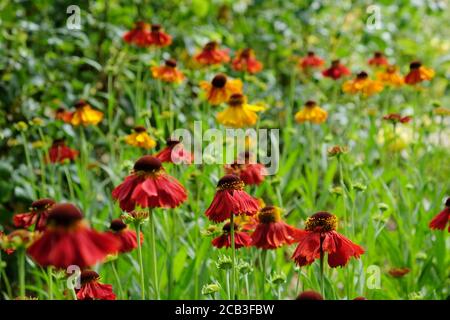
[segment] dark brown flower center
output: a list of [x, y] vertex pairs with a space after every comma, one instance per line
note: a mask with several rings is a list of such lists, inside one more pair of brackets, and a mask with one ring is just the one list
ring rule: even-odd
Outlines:
[[374, 53], [374, 57], [376, 58], [380, 58], [383, 57], [383, 53], [379, 51], [377, 51]]
[[151, 31], [154, 32], [159, 32], [161, 29], [161, 25], [157, 24], [152, 24], [151, 27]]
[[110, 225], [110, 229], [116, 232], [124, 230], [128, 226], [120, 219], [116, 219], [112, 220]]
[[152, 156], [147, 155], [142, 157], [135, 162], [134, 166], [134, 170], [137, 171], [143, 171], [147, 173], [157, 172], [158, 171], [162, 168], [162, 164], [160, 160]]
[[312, 51], [308, 51], [307, 54], [309, 57], [312, 57], [316, 54]]
[[88, 103], [84, 100], [80, 100], [76, 102], [74, 106], [77, 110], [78, 109], [85, 107], [87, 104]]
[[218, 43], [214, 41], [210, 41], [212, 42], [208, 42], [205, 46], [204, 49], [209, 51], [210, 50], [214, 50], [218, 47]]
[[32, 202], [31, 207], [33, 211], [41, 211], [45, 210], [49, 208], [55, 204], [55, 202], [53, 199], [47, 198], [43, 198]]
[[334, 60], [333, 60], [331, 64], [332, 67], [334, 68], [339, 66], [340, 64], [340, 60], [338, 59]]
[[149, 30], [150, 27], [148, 23], [141, 21], [137, 21], [135, 25], [135, 29], [142, 30]]
[[337, 226], [337, 217], [334, 215], [330, 213], [326, 212], [319, 212], [314, 214], [306, 220], [305, 227], [306, 231], [321, 232], [326, 232], [336, 230]]
[[229, 174], [221, 178], [218, 183], [217, 188], [219, 191], [222, 190], [241, 190], [244, 188], [244, 184], [240, 178], [237, 175]]
[[95, 271], [89, 270], [84, 270], [86, 271], [82, 271], [80, 277], [81, 283], [84, 284], [91, 282], [96, 281], [99, 279], [99, 275]]
[[357, 74], [357, 79], [360, 80], [364, 80], [368, 78], [368, 76], [367, 72], [363, 71]]
[[223, 74], [218, 74], [213, 78], [212, 83], [213, 87], [218, 88], [223, 88], [225, 85], [227, 81], [227, 77]]
[[252, 53], [252, 49], [251, 48], [248, 48], [244, 49], [241, 53], [241, 58], [247, 59], [251, 57], [253, 52]]
[[296, 300], [324, 300], [321, 294], [315, 291], [309, 290], [310, 291], [305, 291], [299, 294], [299, 295]]
[[449, 208], [450, 208], [450, 197], [448, 198], [447, 199], [445, 203], [445, 206]]
[[179, 144], [181, 141], [176, 139], [168, 138], [166, 141], [167, 146], [169, 147], [173, 147]]
[[306, 107], [311, 108], [315, 107], [317, 104], [315, 101], [310, 100], [306, 102], [305, 105]]
[[410, 69], [412, 70], [417, 69], [419, 69], [422, 65], [420, 61], [413, 61], [410, 65]]
[[83, 216], [80, 210], [72, 204], [68, 203], [64, 203], [62, 204], [55, 204], [49, 212], [48, 219], [48, 224], [52, 225], [65, 227], [69, 227], [73, 225], [77, 222], [82, 220]]
[[263, 208], [262, 208], [259, 213], [258, 215], [258, 219], [260, 223], [272, 223], [280, 221], [281, 217], [280, 212], [280, 210], [274, 206], [267, 206]]
[[237, 93], [232, 95], [231, 96], [228, 103], [230, 106], [235, 107], [242, 106], [245, 101], [245, 99], [244, 95]]
[[[228, 221], [223, 227], [222, 229], [223, 233], [228, 234], [231, 232], [231, 225]], [[239, 226], [235, 221], [234, 223], [234, 229], [235, 231], [238, 230]]]
[[177, 65], [177, 63], [175, 59], [169, 59], [165, 61], [165, 65], [168, 67], [175, 68]]
[[132, 129], [137, 133], [147, 132], [145, 131], [147, 131], [145, 127], [143, 126], [137, 126]]
[[62, 137], [61, 139], [55, 139], [52, 144], [53, 148], [54, 147], [64, 146], [65, 145], [65, 141]]

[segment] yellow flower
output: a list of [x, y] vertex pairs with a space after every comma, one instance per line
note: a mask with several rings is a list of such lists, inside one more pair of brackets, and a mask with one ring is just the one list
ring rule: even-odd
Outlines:
[[449, 108], [441, 107], [436, 107], [433, 111], [434, 114], [440, 116], [444, 117], [445, 116], [450, 116], [450, 110]]
[[343, 90], [344, 92], [353, 94], [360, 93], [365, 97], [370, 96], [383, 90], [383, 84], [381, 81], [373, 80], [369, 78], [367, 73], [363, 71], [359, 73], [355, 79], [346, 81], [343, 85]]
[[239, 93], [232, 95], [228, 103], [229, 105], [223, 112], [219, 112], [216, 117], [218, 122], [226, 126], [236, 128], [240, 128], [255, 125], [257, 121], [258, 117], [256, 112], [265, 110], [265, 108], [260, 106], [247, 104], [245, 96]]
[[394, 66], [388, 66], [384, 72], [378, 72], [376, 75], [377, 79], [386, 85], [398, 87], [402, 86], [404, 84], [404, 80], [402, 76], [397, 72], [397, 68]]
[[103, 112], [93, 109], [88, 103], [83, 100], [81, 100], [75, 104], [76, 111], [73, 114], [70, 123], [74, 126], [85, 125], [83, 126], [92, 125], [97, 125], [103, 118]]
[[295, 114], [295, 119], [298, 123], [309, 122], [316, 124], [320, 124], [326, 121], [328, 115], [327, 111], [323, 110], [320, 106], [317, 105], [315, 101], [307, 101], [302, 109]]
[[232, 94], [242, 93], [243, 84], [241, 80], [237, 79], [227, 79], [226, 75], [222, 74], [217, 74], [210, 83], [206, 81], [200, 82], [200, 86], [205, 92], [207, 96], [207, 100], [213, 105], [217, 105], [224, 102], [228, 102]]
[[152, 75], [155, 79], [159, 79], [162, 81], [172, 83], [177, 83], [177, 84], [181, 83], [184, 79], [185, 78], [182, 72], [177, 69], [177, 64], [175, 60], [174, 59], [170, 59], [165, 61], [165, 65], [161, 66], [155, 66], [151, 67]]
[[134, 128], [133, 129], [133, 133], [125, 137], [125, 142], [129, 145], [146, 149], [150, 149], [155, 147], [156, 146], [156, 142], [149, 136], [146, 130], [143, 126], [138, 126]]

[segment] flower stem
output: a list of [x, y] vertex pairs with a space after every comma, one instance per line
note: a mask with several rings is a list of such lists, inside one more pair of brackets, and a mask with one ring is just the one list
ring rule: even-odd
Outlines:
[[20, 298], [24, 298], [26, 293], [25, 288], [25, 249], [21, 247], [18, 251], [18, 264], [19, 284], [19, 296]]
[[[111, 264], [113, 273], [116, 280], [117, 286], [118, 287], [119, 299], [122, 298], [123, 300], [123, 289], [121, 283], [120, 278], [117, 271], [116, 265], [117, 261], [112, 261]], [[140, 239], [139, 240], [140, 242]]]
[[136, 222], [135, 226], [137, 238], [138, 251], [139, 269], [140, 280], [141, 292], [141, 300], [145, 300], [145, 282], [143, 266], [142, 251], [142, 246], [140, 236], [140, 232], [141, 227], [140, 226], [140, 222]]
[[51, 267], [50, 266], [47, 268], [48, 286], [48, 300], [52, 300], [54, 299], [53, 294], [53, 276]]
[[155, 230], [155, 226], [153, 212], [150, 212], [149, 216], [150, 226], [150, 239], [152, 255], [153, 273], [153, 283], [155, 295], [156, 299], [159, 300], [160, 299], [159, 290], [158, 277], [157, 262], [156, 247]]
[[236, 268], [235, 257], [236, 253], [235, 246], [235, 239], [234, 220], [234, 214], [231, 214], [230, 222], [231, 232], [231, 237], [232, 257], [232, 270], [231, 289], [231, 295], [232, 299], [236, 299], [235, 293], [236, 275]]
[[24, 151], [28, 168], [29, 172], [29, 176], [31, 181], [32, 191], [32, 199], [36, 198], [36, 189], [37, 191], [36, 185], [35, 176], [33, 172], [34, 171], [33, 166], [31, 160], [28, 143], [28, 140], [24, 132], [21, 132], [22, 139], [23, 141]]
[[247, 296], [247, 300], [250, 300], [251, 299], [250, 294], [249, 283], [248, 274], [245, 274], [245, 284]]
[[260, 260], [261, 258], [261, 270], [262, 272], [261, 283], [262, 297], [260, 298], [264, 299], [265, 297], [265, 291], [266, 273], [266, 258], [267, 250], [262, 250]]

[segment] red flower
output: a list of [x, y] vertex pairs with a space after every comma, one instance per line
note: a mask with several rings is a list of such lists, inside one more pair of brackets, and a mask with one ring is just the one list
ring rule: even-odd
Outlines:
[[183, 164], [191, 164], [193, 161], [193, 154], [188, 151], [184, 149], [183, 144], [178, 140], [168, 138], [166, 142], [167, 146], [162, 150], [154, 156], [162, 162], [166, 162], [178, 164], [182, 163]]
[[409, 116], [401, 116], [401, 115], [396, 113], [392, 113], [385, 116], [383, 116], [383, 119], [391, 122], [395, 124], [398, 123], [407, 123], [411, 121], [413, 117]]
[[18, 214], [14, 215], [13, 220], [15, 227], [20, 228], [28, 228], [33, 225], [35, 225], [35, 230], [39, 231], [43, 231], [45, 229], [49, 210], [55, 203], [54, 199], [45, 198], [34, 201], [31, 205], [30, 212]]
[[261, 249], [275, 249], [287, 244], [291, 244], [295, 242], [296, 238], [301, 231], [287, 224], [281, 220], [280, 212], [279, 208], [272, 206], [266, 206], [265, 208], [261, 209], [257, 216], [258, 222], [259, 222], [251, 237], [252, 239], [252, 245]]
[[64, 139], [57, 139], [53, 141], [53, 143], [48, 152], [48, 157], [47, 161], [49, 161], [52, 163], [64, 163], [67, 159], [71, 161], [75, 159], [78, 155], [78, 151], [75, 150], [65, 145]]
[[[216, 238], [212, 240], [212, 245], [220, 249], [224, 247], [229, 249], [231, 246], [231, 227], [228, 221], [223, 227], [223, 231], [221, 235]], [[235, 232], [234, 235], [235, 244], [235, 248], [238, 249], [242, 247], [247, 247], [251, 245], [251, 237], [245, 232], [240, 231], [238, 224], [234, 223]]]
[[318, 259], [326, 253], [328, 253], [328, 263], [330, 267], [345, 266], [351, 257], [359, 258], [359, 256], [365, 252], [363, 248], [353, 243], [348, 239], [342, 235], [336, 232], [337, 221], [337, 217], [327, 212], [318, 212], [307, 219], [305, 226], [306, 230], [300, 233], [297, 238], [298, 245], [292, 257], [299, 266], [311, 265], [315, 259]]
[[68, 203], [54, 205], [48, 214], [47, 227], [41, 236], [31, 244], [27, 251], [30, 256], [41, 266], [53, 266], [57, 268], [65, 269], [71, 265], [76, 265], [83, 269], [103, 260], [109, 254], [116, 253], [119, 245], [116, 239], [107, 234], [101, 233], [89, 228], [82, 220], [83, 216], [80, 210], [73, 205]]
[[410, 272], [410, 269], [408, 268], [393, 268], [388, 271], [388, 272], [391, 276], [396, 278], [400, 278], [404, 276]]
[[296, 300], [324, 300], [322, 295], [319, 293], [315, 291], [311, 290], [307, 290], [299, 294]]
[[116, 297], [112, 289], [112, 285], [107, 284], [103, 284], [99, 282], [99, 275], [94, 271], [86, 270], [81, 273], [80, 277], [81, 283], [81, 288], [76, 290], [77, 300], [115, 300]]
[[164, 32], [162, 28], [159, 24], [152, 24], [151, 26], [151, 30], [149, 38], [150, 38], [150, 45], [156, 46], [159, 47], [164, 47], [170, 45], [172, 42], [172, 37]]
[[232, 62], [232, 66], [235, 71], [246, 71], [252, 74], [257, 73], [261, 71], [263, 67], [262, 63], [256, 59], [255, 54], [253, 50], [249, 48], [247, 48], [237, 53], [239, 54], [234, 58]]
[[322, 72], [323, 76], [332, 78], [332, 79], [336, 80], [346, 75], [350, 75], [351, 73], [344, 65], [340, 64], [340, 60], [335, 60], [333, 61], [332, 62], [331, 67], [327, 69]]
[[410, 69], [409, 73], [405, 76], [404, 82], [410, 85], [414, 85], [421, 82], [426, 80], [430, 80], [434, 77], [435, 73], [433, 69], [423, 66], [421, 62], [419, 61], [413, 61], [410, 65]]
[[211, 204], [205, 213], [209, 219], [215, 222], [222, 222], [230, 218], [232, 214], [237, 215], [252, 215], [256, 214], [259, 208], [258, 202], [244, 191], [244, 183], [238, 176], [229, 174], [231, 175], [226, 175], [219, 180], [217, 187], [217, 191]]
[[450, 222], [450, 196], [446, 201], [444, 210], [443, 210], [437, 215], [433, 218], [429, 224], [429, 228], [434, 230], [436, 229], [440, 230], [444, 230], [447, 224], [449, 224], [448, 228], [448, 232], [450, 232], [450, 225], [449, 220]]
[[[119, 253], [125, 253], [130, 252], [136, 248], [137, 248], [137, 239], [135, 231], [129, 229], [127, 225], [120, 219], [115, 219], [111, 221], [110, 228], [112, 230], [107, 232], [115, 237], [120, 243], [119, 249]], [[144, 234], [140, 233], [140, 238], [142, 244], [143, 241], [143, 235]]]
[[376, 52], [375, 52], [373, 57], [368, 60], [368, 64], [370, 65], [377, 66], [388, 66], [389, 64], [386, 58], [383, 54], [383, 53], [378, 51]]
[[211, 41], [204, 46], [203, 50], [194, 57], [197, 62], [204, 65], [209, 65], [225, 63], [229, 62], [230, 58], [228, 54], [229, 50], [225, 49], [222, 50], [218, 48], [218, 43], [214, 41]]
[[135, 24], [134, 28], [130, 31], [126, 32], [123, 36], [124, 41], [128, 43], [133, 44], [139, 47], [147, 47], [151, 45], [152, 44], [152, 40], [150, 34], [150, 25], [147, 23], [140, 21], [136, 23]]
[[243, 182], [247, 185], [257, 185], [261, 184], [264, 180], [267, 173], [265, 166], [262, 164], [256, 163], [252, 156], [249, 152], [245, 152], [243, 158], [230, 165], [225, 165], [225, 170], [227, 174], [233, 174], [238, 175]]
[[56, 110], [55, 115], [55, 119], [60, 120], [61, 120], [66, 123], [70, 123], [73, 115], [73, 113], [69, 111], [62, 107], [60, 107]]
[[112, 191], [113, 198], [118, 201], [122, 210], [129, 212], [133, 211], [138, 206], [145, 208], [152, 208], [156, 207], [169, 208], [173, 208], [178, 206], [187, 199], [186, 190], [176, 179], [170, 176], [165, 172], [160, 159], [150, 156], [144, 156], [136, 161], [132, 173], [126, 177], [124, 181]]
[[299, 63], [300, 67], [304, 69], [309, 68], [316, 68], [321, 67], [324, 63], [325, 61], [319, 57], [315, 55], [315, 53], [311, 51], [310, 50], [307, 54], [307, 56], [301, 59], [300, 59]]

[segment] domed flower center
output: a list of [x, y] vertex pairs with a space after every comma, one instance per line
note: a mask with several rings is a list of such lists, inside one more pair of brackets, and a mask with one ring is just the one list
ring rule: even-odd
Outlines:
[[74, 106], [76, 109], [80, 109], [83, 108], [88, 105], [86, 101], [84, 100], [80, 100], [76, 102]]
[[157, 24], [152, 24], [151, 27], [151, 31], [154, 32], [159, 32], [161, 29], [161, 25]]
[[410, 69], [412, 70], [416, 69], [419, 69], [422, 65], [420, 61], [415, 61], [410, 64]]
[[81, 283], [83, 284], [91, 282], [96, 281], [99, 279], [99, 275], [94, 271], [90, 270], [84, 270], [86, 271], [82, 271], [80, 277]]
[[376, 58], [380, 58], [383, 57], [383, 53], [379, 51], [377, 51], [374, 53], [374, 57]]
[[317, 105], [315, 101], [310, 100], [306, 102], [305, 105], [307, 108], [313, 108]]
[[43, 211], [48, 209], [54, 205], [55, 203], [56, 202], [52, 199], [48, 198], [43, 198], [32, 202], [31, 207], [32, 210], [35, 211]]
[[390, 66], [386, 69], [387, 73], [392, 74], [396, 72], [396, 67], [394, 66]]
[[336, 230], [337, 226], [337, 217], [334, 215], [330, 213], [326, 212], [319, 212], [314, 214], [306, 220], [305, 227], [306, 231], [321, 232], [326, 232]]
[[312, 51], [308, 51], [307, 54], [308, 57], [312, 57], [316, 54]]
[[231, 96], [228, 103], [231, 107], [239, 107], [243, 105], [245, 101], [245, 99], [244, 95], [238, 93], [231, 95]]
[[52, 144], [53, 147], [57, 147], [64, 146], [65, 144], [65, 140], [63, 139], [55, 139]]
[[150, 26], [149, 24], [142, 21], [138, 21], [136, 24], [135, 29], [142, 30], [142, 31], [146, 31], [150, 30]]
[[334, 68], [339, 67], [340, 63], [340, 61], [341, 60], [337, 59], [332, 61], [331, 66]]
[[260, 223], [272, 223], [280, 221], [281, 219], [280, 209], [274, 206], [267, 206], [260, 210], [260, 211], [258, 215], [258, 219]]
[[368, 78], [368, 76], [367, 72], [363, 71], [357, 74], [357, 79], [360, 80], [364, 80]]
[[244, 187], [244, 183], [238, 176], [231, 174], [227, 175], [226, 175], [220, 179], [218, 183], [217, 188], [219, 191], [226, 190], [242, 190]]
[[142, 133], [147, 131], [145, 127], [143, 126], [137, 126], [132, 129], [137, 133]]
[[244, 49], [241, 53], [241, 58], [247, 59], [251, 57], [253, 52], [252, 49], [248, 48]]
[[205, 46], [204, 49], [208, 51], [213, 50], [214, 50], [218, 47], [218, 43], [214, 41], [210, 41], [212, 42], [208, 42]]
[[225, 85], [227, 81], [227, 77], [223, 74], [218, 74], [213, 78], [212, 83], [213, 87], [218, 88], [223, 88]]
[[[231, 225], [228, 221], [223, 227], [222, 229], [223, 233], [227, 234], [231, 233]], [[238, 230], [239, 226], [235, 221], [234, 223], [234, 229], [235, 231]]]
[[450, 197], [448, 198], [447, 199], [445, 203], [445, 206], [448, 208], [450, 208]]
[[175, 139], [170, 138], [166, 140], [166, 143], [168, 147], [173, 147], [179, 144], [182, 141]]
[[110, 225], [110, 229], [116, 232], [122, 231], [123, 230], [127, 228], [127, 225], [120, 219], [116, 219], [112, 220]]
[[162, 164], [160, 160], [152, 156], [143, 156], [135, 162], [134, 167], [134, 171], [141, 171], [147, 173], [153, 173], [157, 172], [162, 169]]
[[169, 59], [165, 61], [165, 65], [168, 67], [174, 68], [178, 65], [177, 64], [176, 60], [172, 59]]
[[321, 294], [315, 291], [310, 290], [302, 292], [299, 296], [298, 296], [296, 300], [323, 300], [323, 298]]
[[69, 203], [64, 203], [62, 204], [55, 204], [49, 212], [47, 223], [51, 225], [63, 227], [68, 227], [72, 226], [83, 219], [83, 215], [79, 209], [73, 205]]

